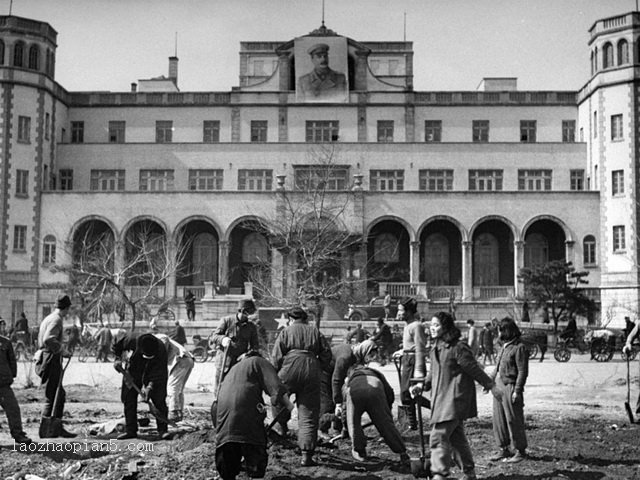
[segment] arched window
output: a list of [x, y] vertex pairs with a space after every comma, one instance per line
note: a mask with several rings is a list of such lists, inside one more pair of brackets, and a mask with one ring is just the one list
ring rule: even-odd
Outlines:
[[603, 50], [603, 67], [604, 69], [609, 68], [614, 66], [614, 58], [613, 45], [609, 42], [604, 45]]
[[392, 233], [382, 233], [375, 238], [374, 245], [374, 262], [379, 263], [399, 263], [399, 241]]
[[30, 47], [29, 51], [29, 55], [28, 68], [31, 69], [35, 70], [39, 70], [39, 47], [35, 44]]
[[425, 241], [424, 251], [426, 280], [429, 285], [437, 286], [442, 285], [450, 285], [449, 266], [449, 241], [445, 236], [439, 233], [435, 233], [427, 237]]
[[548, 262], [549, 256], [549, 249], [547, 237], [539, 233], [534, 233], [527, 236], [525, 241], [524, 256], [524, 263], [525, 267], [533, 267], [543, 265]]
[[618, 42], [617, 51], [618, 65], [629, 64], [629, 52], [628, 43], [624, 38]]
[[257, 264], [266, 262], [268, 258], [268, 247], [266, 239], [260, 233], [254, 232], [247, 235], [243, 240], [242, 253], [242, 261], [245, 263]]
[[43, 242], [43, 264], [48, 265], [55, 264], [56, 258], [56, 238], [52, 235], [45, 235]]
[[0, 65], [4, 65], [5, 64], [4, 60], [5, 54], [5, 45], [4, 41], [0, 40]]
[[473, 251], [474, 255], [473, 262], [473, 269], [474, 285], [481, 286], [499, 285], [499, 247], [498, 242], [495, 236], [489, 233], [481, 233], [474, 242]]
[[23, 67], [24, 63], [24, 42], [19, 41], [15, 43], [14, 48], [13, 62], [13, 66], [18, 67]]
[[596, 238], [592, 235], [588, 235], [584, 237], [583, 244], [583, 265], [596, 265]]

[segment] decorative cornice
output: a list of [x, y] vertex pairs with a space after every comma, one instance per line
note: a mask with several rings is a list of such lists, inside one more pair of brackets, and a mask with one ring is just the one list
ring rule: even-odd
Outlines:
[[319, 28], [314, 30], [307, 35], [308, 36], [338, 36], [338, 34], [334, 31], [328, 28], [322, 22], [322, 24]]

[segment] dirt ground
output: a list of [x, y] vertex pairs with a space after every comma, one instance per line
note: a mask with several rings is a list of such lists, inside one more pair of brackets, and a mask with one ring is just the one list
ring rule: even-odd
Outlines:
[[[517, 465], [488, 461], [495, 450], [492, 433], [490, 396], [478, 392], [479, 417], [468, 421], [466, 429], [474, 454], [479, 478], [498, 480], [562, 479], [583, 480], [618, 479], [640, 479], [640, 425], [630, 425], [624, 410], [626, 395], [626, 364], [618, 360], [603, 364], [573, 358], [568, 364], [561, 364], [551, 361], [531, 364], [531, 376], [524, 396], [530, 459]], [[65, 422], [69, 429], [81, 433], [74, 441], [38, 441], [36, 452], [22, 452], [12, 442], [4, 416], [0, 415], [0, 479], [24, 477], [28, 480], [46, 479], [171, 480], [218, 479], [214, 464], [215, 434], [207, 417], [212, 395], [205, 388], [190, 388], [186, 391], [187, 409], [186, 420], [170, 430], [176, 435], [172, 441], [158, 441], [153, 423], [140, 431], [140, 437], [134, 441], [115, 441], [116, 433], [99, 436], [89, 435], [95, 424], [115, 419], [123, 414], [114, 371], [114, 382], [97, 385], [66, 384], [68, 400], [65, 413]], [[367, 428], [369, 461], [360, 464], [351, 459], [350, 440], [339, 440], [336, 445], [321, 444], [316, 452], [317, 467], [303, 468], [298, 465], [299, 455], [294, 438], [272, 441], [266, 478], [274, 480], [297, 479], [410, 479], [413, 475], [401, 471], [397, 458], [378, 438], [375, 428]], [[43, 392], [36, 387], [25, 388], [18, 381], [15, 390], [20, 402], [27, 433], [36, 441]], [[417, 458], [420, 453], [420, 442], [418, 432], [402, 430], [410, 455]], [[394, 367], [386, 366], [382, 370], [398, 392]], [[90, 363], [77, 365], [78, 373], [101, 366]], [[634, 375], [633, 398], [637, 395], [637, 375]], [[199, 369], [212, 369], [211, 364], [200, 364]], [[461, 472], [453, 470], [453, 478], [461, 476]], [[289, 425], [295, 433], [295, 420]], [[201, 376], [208, 370], [193, 373]], [[141, 403], [140, 412], [147, 410]], [[243, 472], [238, 478], [248, 478]]]

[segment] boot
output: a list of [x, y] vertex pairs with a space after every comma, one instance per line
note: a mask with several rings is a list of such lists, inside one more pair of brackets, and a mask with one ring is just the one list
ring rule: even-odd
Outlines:
[[304, 467], [315, 466], [318, 464], [313, 460], [313, 452], [309, 451], [302, 451], [302, 455], [300, 465]]

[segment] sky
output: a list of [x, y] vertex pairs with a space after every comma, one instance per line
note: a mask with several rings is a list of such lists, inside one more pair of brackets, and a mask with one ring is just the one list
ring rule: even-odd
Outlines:
[[[67, 91], [129, 91], [132, 82], [168, 74], [168, 58], [176, 53], [176, 32], [179, 63], [178, 84], [181, 91], [228, 91], [238, 83], [240, 41], [286, 41], [307, 34], [321, 25], [323, 0], [0, 0], [0, 15], [12, 14], [49, 23], [58, 33], [56, 79]], [[325, 0], [325, 25], [339, 34], [360, 41], [402, 41], [404, 34], [404, 20], [406, 11], [406, 40], [414, 43], [414, 90], [419, 91], [452, 90], [475, 90], [483, 77], [517, 77], [519, 90], [578, 90], [586, 83], [589, 73], [588, 30], [596, 20], [635, 11], [636, 0]]]

